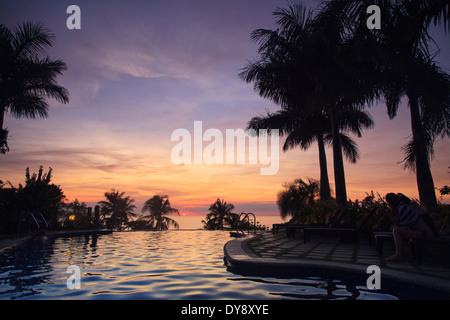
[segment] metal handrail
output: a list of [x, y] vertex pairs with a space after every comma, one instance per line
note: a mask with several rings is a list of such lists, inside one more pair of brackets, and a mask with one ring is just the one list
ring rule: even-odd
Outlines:
[[48, 228], [49, 226], [42, 213], [40, 212], [37, 213], [41, 216], [40, 217], [45, 224], [45, 227]]
[[40, 226], [37, 220], [33, 214], [32, 212], [28, 211], [27, 213], [31, 216], [32, 220], [36, 225], [38, 230], [40, 227]]
[[[38, 231], [40, 228], [41, 230], [41, 223], [40, 225], [39, 221], [32, 212], [28, 211], [28, 213], [32, 218], [35, 223], [36, 223]], [[48, 224], [43, 215], [39, 212], [35, 213], [40, 216], [41, 221], [44, 223], [46, 228], [48, 228]]]
[[[239, 232], [243, 235], [245, 235], [245, 234], [240, 225], [243, 222], [247, 219], [249, 226], [247, 234], [251, 233], [250, 232], [250, 220], [249, 215], [251, 215], [253, 216], [253, 220], [254, 226], [253, 224], [254, 230], [255, 235], [256, 233], [256, 216], [252, 213], [251, 212], [249, 213], [242, 212], [234, 224], [233, 229], [237, 231], [236, 232], [240, 233]], [[240, 218], [244, 215], [243, 219]]]
[[29, 216], [28, 223], [28, 233], [30, 233], [33, 224], [35, 226], [36, 230], [40, 230], [42, 228], [41, 225], [42, 223], [47, 229], [49, 225], [46, 220], [42, 214], [41, 212], [34, 213], [30, 211], [22, 211], [22, 213], [20, 214], [17, 233], [19, 234], [21, 229], [21, 226], [22, 222], [26, 222], [28, 220], [23, 219], [22, 217], [24, 214]]

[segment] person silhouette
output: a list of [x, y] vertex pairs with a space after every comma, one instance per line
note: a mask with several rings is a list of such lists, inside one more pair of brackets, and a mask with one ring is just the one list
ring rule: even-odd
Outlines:
[[394, 193], [387, 193], [385, 198], [392, 211], [395, 225], [393, 229], [393, 233], [396, 250], [394, 254], [386, 259], [387, 261], [398, 262], [403, 261], [403, 248], [405, 239], [430, 239], [434, 238], [434, 234], [431, 228], [424, 222], [416, 211], [407, 203], [406, 203], [404, 198]]

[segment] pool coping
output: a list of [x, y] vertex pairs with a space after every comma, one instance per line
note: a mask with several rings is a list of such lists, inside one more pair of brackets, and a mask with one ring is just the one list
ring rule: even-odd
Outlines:
[[[228, 241], [224, 246], [224, 250], [225, 260], [231, 268], [235, 267], [254, 268], [252, 269], [263, 268], [280, 268], [278, 269], [293, 268], [306, 269], [311, 268], [329, 271], [354, 274], [363, 276], [368, 279], [367, 269], [368, 265], [335, 261], [329, 261], [317, 259], [299, 258], [292, 258], [288, 259], [278, 258], [264, 258], [256, 256], [247, 246], [248, 242], [259, 235], [242, 238]], [[411, 285], [415, 285], [450, 294], [450, 280], [404, 271], [396, 270], [385, 267], [380, 267], [381, 271], [381, 280], [385, 279]]]

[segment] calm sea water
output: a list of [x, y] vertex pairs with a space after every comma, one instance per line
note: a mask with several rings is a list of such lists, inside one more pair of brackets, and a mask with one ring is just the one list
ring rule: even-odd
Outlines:
[[[202, 229], [203, 227], [202, 220], [206, 220], [206, 216], [182, 216], [172, 215], [171, 218], [175, 220], [179, 223], [180, 229]], [[272, 229], [272, 224], [277, 223], [284, 223], [280, 216], [267, 216], [259, 215], [261, 216], [256, 216], [256, 220], [260, 225], [264, 225]]]
[[[350, 298], [367, 299], [397, 299], [394, 295], [387, 293], [372, 292], [360, 284], [365, 284], [365, 278], [359, 285], [347, 282], [331, 275], [325, 278], [304, 276], [291, 278], [243, 275], [229, 272], [223, 262], [223, 245], [230, 240], [229, 232], [197, 230], [193, 231], [137, 232], [116, 232], [110, 235], [66, 237], [48, 239], [45, 243], [27, 242], [13, 249], [0, 253], [0, 299], [112, 299], [116, 300], [131, 299], [215, 299], [344, 299]], [[77, 266], [80, 270], [80, 289], [68, 289], [67, 282], [71, 274], [67, 272], [69, 266]]]

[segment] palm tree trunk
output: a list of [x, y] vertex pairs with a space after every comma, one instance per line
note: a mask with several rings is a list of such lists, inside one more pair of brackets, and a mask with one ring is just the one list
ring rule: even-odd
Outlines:
[[3, 130], [4, 118], [6, 110], [6, 108], [4, 107], [0, 107], [0, 130]]
[[0, 107], [0, 154], [4, 154], [9, 151], [7, 140], [8, 140], [8, 131], [4, 129], [3, 128], [5, 112], [6, 112], [6, 108], [4, 107]]
[[331, 122], [333, 142], [333, 160], [335, 180], [335, 185], [336, 201], [339, 208], [346, 208], [347, 204], [347, 199], [345, 177], [343, 158], [342, 152], [342, 148], [340, 140], [339, 124], [337, 112], [336, 108], [332, 108], [331, 113]]
[[327, 166], [327, 162], [324, 143], [323, 136], [322, 134], [318, 134], [317, 137], [319, 152], [320, 174], [320, 198], [323, 199], [329, 199], [331, 198], [331, 194], [328, 175]]
[[411, 117], [411, 123], [413, 138], [415, 146], [414, 152], [415, 154], [415, 159], [416, 177], [420, 201], [420, 204], [430, 212], [434, 212], [437, 208], [437, 201], [434, 183], [430, 168], [429, 157], [426, 142], [424, 135], [421, 117], [418, 102], [418, 97], [414, 94], [408, 94]]
[[219, 230], [223, 230], [224, 218], [224, 216], [221, 212], [219, 220]]

